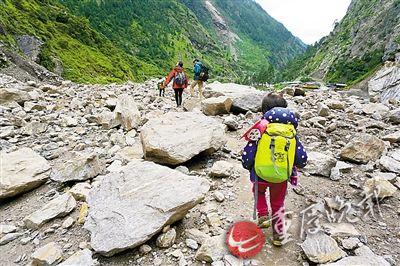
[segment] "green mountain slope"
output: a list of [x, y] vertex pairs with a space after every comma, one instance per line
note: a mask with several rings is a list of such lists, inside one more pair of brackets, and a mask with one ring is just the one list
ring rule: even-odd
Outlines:
[[301, 41], [294, 37], [279, 23], [273, 19], [257, 4], [250, 0], [131, 0], [3, 0], [0, 3], [0, 41], [15, 49], [21, 48], [16, 40], [21, 36], [34, 36], [38, 41], [43, 42], [37, 61], [50, 70], [58, 69], [61, 61], [63, 77], [80, 82], [117, 82], [127, 80], [143, 80], [150, 77], [164, 75], [179, 60], [183, 60], [186, 66], [190, 68], [192, 59], [196, 56], [211, 66], [213, 76], [237, 81], [241, 78], [250, 76], [264, 79], [269, 75], [277, 68], [282, 67], [289, 60], [304, 51], [305, 47]]
[[293, 79], [299, 76], [309, 76], [331, 82], [355, 83], [370, 75], [377, 67], [381, 66], [384, 61], [394, 59], [394, 55], [400, 51], [400, 0], [353, 0], [346, 15], [341, 22], [337, 24], [331, 34], [312, 47], [304, 54], [291, 62], [282, 74], [281, 79]]

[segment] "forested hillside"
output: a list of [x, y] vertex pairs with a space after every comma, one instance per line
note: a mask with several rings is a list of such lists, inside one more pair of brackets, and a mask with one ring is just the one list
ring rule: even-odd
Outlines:
[[300, 76], [309, 76], [331, 82], [343, 82], [352, 84], [364, 79], [372, 73], [387, 60], [393, 60], [396, 53], [400, 51], [400, 0], [353, 0], [346, 15], [341, 22], [336, 24], [335, 28], [330, 35], [322, 39], [315, 45], [309, 48], [306, 53], [292, 61], [282, 74], [281, 79], [284, 80], [293, 79]]
[[179, 60], [183, 60], [186, 66], [190, 66], [194, 57], [200, 58], [212, 68], [212, 76], [237, 81], [244, 81], [249, 79], [264, 80], [269, 78], [265, 73], [273, 73], [274, 69], [284, 66], [288, 60], [304, 51], [305, 45], [286, 30], [283, 25], [273, 19], [257, 4], [251, 0], [236, 0], [232, 1], [218, 0], [209, 1], [185, 0], [150, 0], [146, 1], [132, 0], [128, 1], [112, 0], [107, 1], [89, 0], [85, 1], [71, 0], [5, 0], [0, 2], [0, 41], [15, 50], [26, 51], [19, 40], [28, 37], [39, 43], [37, 61], [50, 70], [59, 70], [64, 77], [80, 82], [101, 83], [128, 80], [143, 80], [150, 77], [163, 75]]

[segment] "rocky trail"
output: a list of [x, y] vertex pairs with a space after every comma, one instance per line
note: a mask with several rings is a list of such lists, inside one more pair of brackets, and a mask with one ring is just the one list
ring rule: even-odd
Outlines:
[[175, 108], [171, 88], [165, 98], [158, 97], [155, 79], [142, 84], [79, 85], [65, 80], [55, 85], [36, 82], [20, 82], [6, 75], [0, 75], [1, 170], [0, 189], [0, 243], [1, 265], [239, 265], [399, 265], [400, 238], [398, 222], [400, 211], [400, 106], [398, 101], [379, 103], [376, 97], [370, 99], [324, 88], [306, 91], [299, 97], [292, 87], [284, 88], [290, 107], [300, 115], [299, 135], [309, 154], [308, 166], [301, 171], [298, 188], [289, 187], [286, 202], [289, 241], [282, 249], [271, 246], [271, 230], [265, 230], [267, 241], [262, 251], [256, 258], [242, 261], [229, 254], [224, 243], [225, 232], [234, 221], [252, 220], [253, 200], [247, 171], [241, 167], [240, 154], [245, 143], [239, 136], [260, 117], [259, 106], [265, 93], [244, 85], [215, 83], [207, 85], [203, 102], [184, 94], [183, 108]]

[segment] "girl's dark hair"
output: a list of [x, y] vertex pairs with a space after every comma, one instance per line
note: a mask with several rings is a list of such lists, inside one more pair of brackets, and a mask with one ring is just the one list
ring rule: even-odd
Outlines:
[[264, 113], [270, 110], [275, 107], [281, 107], [286, 108], [287, 106], [287, 101], [284, 99], [283, 94], [271, 92], [267, 96], [266, 95], [262, 101], [262, 112]]
[[184, 62], [180, 61], [178, 62], [178, 66], [183, 67], [183, 63]]

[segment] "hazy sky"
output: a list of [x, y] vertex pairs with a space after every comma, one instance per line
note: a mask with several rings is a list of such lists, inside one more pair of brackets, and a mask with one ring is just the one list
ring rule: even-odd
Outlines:
[[351, 1], [352, 0], [256, 0], [270, 15], [285, 25], [287, 29], [304, 42], [308, 44], [312, 44], [330, 33], [333, 28], [334, 22], [343, 18]]

